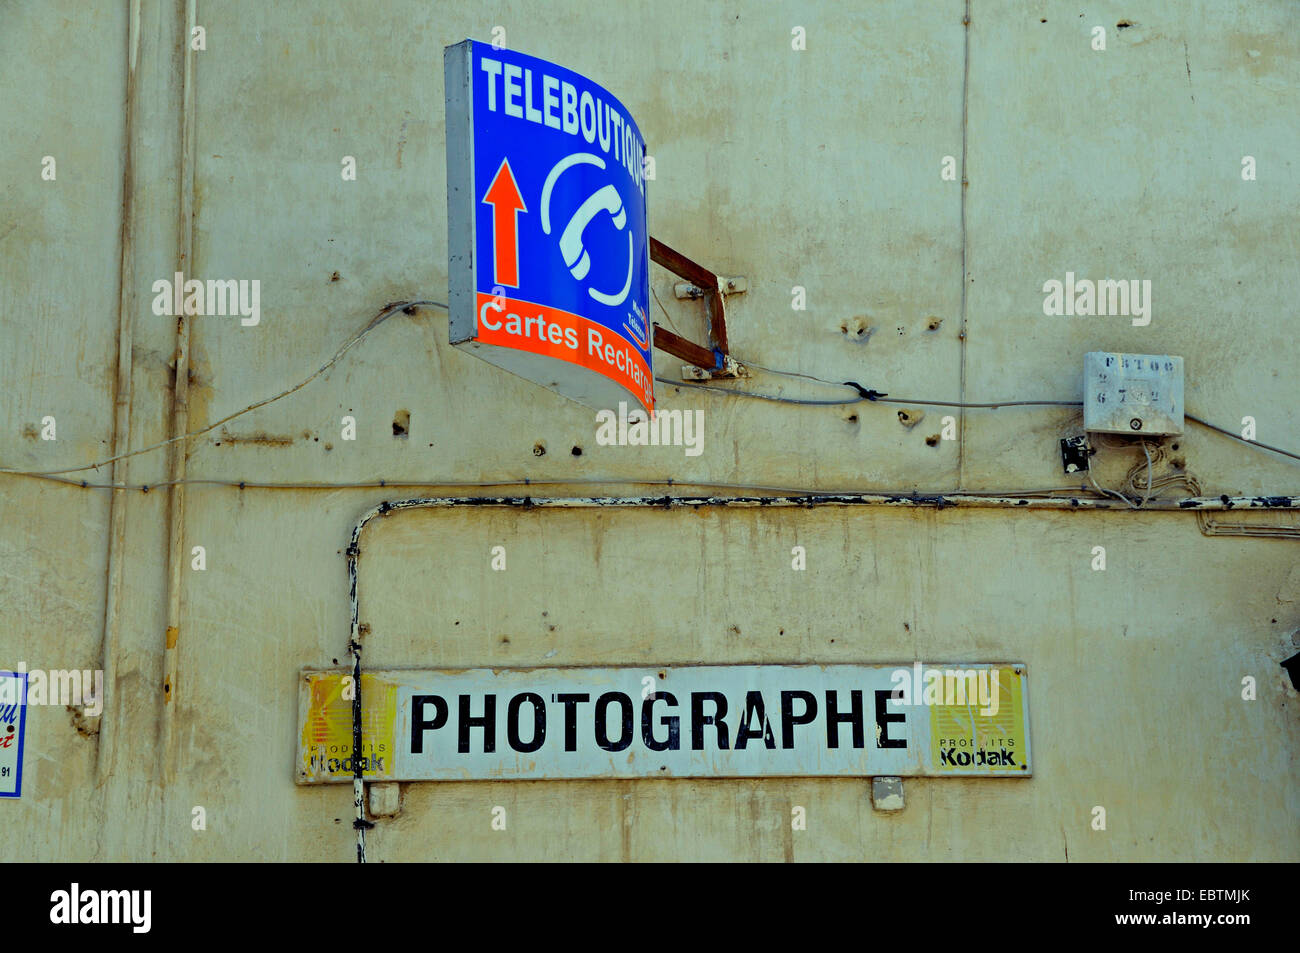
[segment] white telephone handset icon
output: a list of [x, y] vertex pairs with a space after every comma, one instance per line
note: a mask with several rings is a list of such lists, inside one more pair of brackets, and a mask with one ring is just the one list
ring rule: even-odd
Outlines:
[[[558, 243], [561, 254], [574, 279], [580, 281], [585, 278], [591, 267], [590, 257], [583, 246], [583, 233], [594, 217], [602, 211], [609, 213], [617, 230], [623, 231], [627, 223], [627, 215], [617, 189], [611, 184], [606, 184], [590, 196], [574, 213], [562, 233]], [[604, 171], [606, 165], [603, 159], [591, 153], [574, 153], [563, 158], [552, 167], [545, 180], [541, 195], [541, 218], [544, 234], [551, 235], [550, 200], [558, 177], [567, 169], [579, 164], [591, 164]], [[620, 291], [610, 294], [589, 287], [586, 292], [594, 300], [611, 307], [619, 306], [627, 297], [631, 287], [633, 268], [633, 235], [628, 230], [628, 265], [626, 278]]]
[[586, 276], [590, 267], [590, 258], [582, 243], [582, 235], [586, 227], [599, 212], [606, 211], [612, 216], [615, 227], [622, 231], [626, 221], [626, 216], [619, 193], [613, 185], [607, 184], [589, 197], [576, 211], [561, 235], [559, 246], [562, 255], [574, 278], [580, 280]]

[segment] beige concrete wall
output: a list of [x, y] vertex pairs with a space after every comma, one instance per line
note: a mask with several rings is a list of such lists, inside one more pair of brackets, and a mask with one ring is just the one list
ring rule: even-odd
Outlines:
[[[649, 192], [651, 233], [751, 289], [729, 302], [731, 348], [740, 359], [926, 399], [1079, 398], [1083, 352], [1100, 349], [1184, 355], [1189, 410], [1230, 427], [1253, 415], [1262, 441], [1297, 449], [1296, 228], [1300, 10], [1289, 1], [1091, 6], [977, 1], [967, 30], [964, 3], [550, 3], [271, 4], [197, 2], [207, 48], [193, 54], [193, 249], [186, 276], [261, 280], [261, 324], [204, 316], [192, 320], [189, 428], [200, 428], [305, 378], [387, 302], [447, 295], [442, 47], [504, 26], [508, 45], [593, 76], [629, 106], [657, 162]], [[360, 578], [367, 665], [397, 667], [1016, 658], [1029, 664], [1035, 776], [1027, 781], [908, 780], [902, 814], [873, 813], [867, 782], [810, 780], [405, 784], [401, 813], [370, 831], [370, 859], [756, 859], [1297, 860], [1296, 694], [1279, 665], [1300, 622], [1296, 541], [1202, 537], [1191, 514], [821, 509], [770, 511], [410, 511], [368, 529]], [[98, 732], [58, 706], [30, 710], [22, 800], [0, 802], [6, 826], [32, 835], [0, 842], [0, 859], [352, 860], [350, 786], [294, 786], [298, 669], [345, 660], [349, 608], [344, 553], [355, 520], [377, 502], [420, 491], [186, 488], [172, 745], [161, 745], [168, 566], [167, 490], [109, 492], [0, 474], [0, 667], [94, 668], [106, 651], [114, 677]], [[173, 275], [182, 251], [184, 4], [141, 2], [133, 72], [127, 12], [115, 3], [11, 3], [0, 16], [0, 195], [0, 465], [33, 471], [77, 466], [166, 438], [177, 322], [150, 311], [152, 281]], [[640, 494], [639, 479], [830, 489], [994, 490], [1065, 486], [1055, 442], [1081, 419], [1070, 407], [958, 413], [963, 439], [927, 445], [945, 411], [934, 407], [910, 430], [889, 406], [795, 407], [660, 386], [662, 407], [704, 409], [705, 451], [596, 446], [593, 414], [449, 347], [443, 312], [395, 315], [308, 387], [187, 443], [189, 479], [332, 483], [411, 481], [447, 496], [476, 481], [553, 481], [533, 495]], [[1297, 465], [1198, 428], [1176, 442], [1208, 493], [1295, 493]], [[1041, 284], [1065, 274], [1152, 279], [1153, 322], [1043, 316]], [[85, 478], [150, 485], [167, 478], [168, 453], [154, 450]], [[656, 268], [651, 281], [681, 332], [703, 339], [699, 306], [671, 298], [672, 276]], [[840, 397], [838, 389], [757, 372], [745, 388], [806, 398]], [[966, 142], [965, 190], [938, 173]], [[129, 384], [129, 433], [114, 435], [114, 402]], [[1101, 475], [1117, 482], [1134, 456], [1111, 450]], [[129, 381], [117, 376], [123, 310], [131, 347]], [[488, 570], [492, 545], [508, 547], [508, 573]], [[790, 572], [790, 546], [807, 547], [809, 571]], [[409, 438], [391, 435], [396, 411], [410, 412]], [[807, 808], [808, 830], [790, 830], [791, 806]], [[57, 441], [38, 439], [45, 414], [58, 419]], [[341, 416], [357, 418], [357, 441], [340, 440]], [[1244, 675], [1259, 680], [1258, 701], [1240, 700]], [[357, 157], [357, 181], [340, 179], [342, 156]], [[188, 568], [194, 545], [207, 548], [207, 571]], [[1258, 180], [1241, 180], [1242, 155], [1257, 158]], [[1108, 831], [1090, 830], [1094, 805], [1107, 808]], [[1095, 545], [1107, 547], [1107, 571], [1089, 569]], [[808, 310], [791, 310], [793, 285], [807, 288]], [[58, 179], [41, 180], [42, 156], [56, 156]], [[507, 807], [508, 831], [490, 829], [495, 805]], [[1090, 49], [1095, 25], [1107, 27], [1107, 50]], [[658, 373], [675, 378], [679, 362], [659, 354]], [[193, 807], [206, 808], [207, 831], [191, 830]], [[793, 27], [806, 29], [807, 50], [791, 50]]]

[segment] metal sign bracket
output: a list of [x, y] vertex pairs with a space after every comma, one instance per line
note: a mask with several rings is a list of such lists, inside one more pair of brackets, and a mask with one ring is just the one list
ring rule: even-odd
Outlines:
[[678, 299], [704, 299], [708, 310], [710, 330], [710, 348], [690, 341], [658, 325], [654, 325], [654, 346], [686, 362], [682, 369], [683, 379], [698, 380], [749, 376], [747, 370], [729, 356], [726, 324], [725, 297], [730, 294], [739, 294], [747, 290], [747, 278], [720, 276], [651, 236], [650, 241], [650, 259], [684, 280], [673, 288]]

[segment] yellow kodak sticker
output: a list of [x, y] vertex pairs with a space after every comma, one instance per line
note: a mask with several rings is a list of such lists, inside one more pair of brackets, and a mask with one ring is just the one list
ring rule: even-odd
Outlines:
[[1021, 666], [1001, 666], [975, 667], [968, 670], [939, 670], [945, 677], [933, 682], [934, 700], [927, 699], [931, 717], [931, 762], [937, 773], [971, 774], [1008, 773], [1028, 773], [1030, 755], [1024, 703], [1025, 673]]
[[[300, 698], [302, 731], [298, 782], [350, 779], [354, 776], [353, 746], [353, 677], [349, 672], [304, 672]], [[362, 774], [364, 778], [382, 780], [390, 775], [393, 754], [397, 694], [395, 685], [373, 675], [363, 673], [361, 679], [363, 750]]]

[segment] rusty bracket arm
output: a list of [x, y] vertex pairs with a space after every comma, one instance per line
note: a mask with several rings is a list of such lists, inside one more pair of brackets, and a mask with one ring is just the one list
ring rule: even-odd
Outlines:
[[726, 327], [725, 294], [742, 292], [746, 286], [743, 279], [723, 278], [651, 236], [650, 252], [651, 260], [691, 283], [702, 292], [709, 314], [711, 348], [706, 348], [670, 332], [656, 324], [654, 328], [654, 346], [687, 362], [692, 369], [683, 368], [683, 377], [730, 377], [743, 376], [743, 368], [730, 358]]
[[654, 328], [654, 346], [696, 367], [714, 370], [720, 369], [722, 358], [720, 351], [717, 355], [709, 349], [683, 338], [655, 323]]

